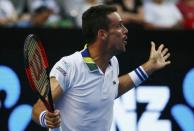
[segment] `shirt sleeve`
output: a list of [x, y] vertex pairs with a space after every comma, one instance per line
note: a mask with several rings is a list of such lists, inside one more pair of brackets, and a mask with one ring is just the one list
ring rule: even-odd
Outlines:
[[56, 79], [59, 83], [61, 87], [64, 92], [68, 89], [70, 88], [70, 80], [71, 82], [70, 77], [71, 79], [70, 74], [72, 70], [72, 65], [64, 58], [63, 58], [55, 64], [51, 70], [50, 75], [50, 77], [55, 77]]

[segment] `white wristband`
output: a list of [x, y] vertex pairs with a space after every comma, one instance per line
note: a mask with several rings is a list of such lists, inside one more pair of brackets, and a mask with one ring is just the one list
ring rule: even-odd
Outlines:
[[44, 127], [48, 127], [46, 125], [46, 121], [45, 117], [46, 115], [46, 111], [42, 111], [40, 115], [39, 116], [39, 121], [41, 126]]
[[135, 86], [137, 87], [138, 86], [144, 81], [148, 79], [148, 76], [144, 69], [140, 66], [133, 71], [129, 73], [128, 74], [132, 80]]

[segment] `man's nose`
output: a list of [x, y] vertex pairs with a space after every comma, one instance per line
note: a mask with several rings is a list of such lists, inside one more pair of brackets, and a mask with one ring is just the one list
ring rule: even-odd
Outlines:
[[123, 24], [123, 32], [126, 34], [128, 34], [128, 30]]

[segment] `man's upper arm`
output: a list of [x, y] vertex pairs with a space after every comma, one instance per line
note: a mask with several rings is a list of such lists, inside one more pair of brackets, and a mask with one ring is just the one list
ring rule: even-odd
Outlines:
[[60, 97], [64, 91], [63, 90], [59, 83], [56, 79], [55, 77], [51, 77], [50, 80], [51, 89], [52, 95], [54, 101]]
[[74, 70], [72, 65], [69, 61], [69, 59], [68, 59], [64, 57], [65, 58], [63, 58], [55, 64], [51, 70], [50, 74], [49, 77], [50, 75], [50, 80], [52, 84], [51, 87], [52, 85], [52, 90], [53, 90], [57, 87], [62, 87], [60, 88], [59, 88], [61, 92], [64, 92], [71, 87], [70, 83], [72, 82], [72, 76], [73, 78], [72, 73], [73, 75], [75, 70]]

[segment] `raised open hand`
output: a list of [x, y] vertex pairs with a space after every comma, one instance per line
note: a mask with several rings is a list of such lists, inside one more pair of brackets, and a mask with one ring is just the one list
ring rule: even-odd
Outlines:
[[158, 70], [163, 68], [171, 63], [171, 61], [167, 59], [170, 57], [170, 53], [168, 52], [168, 48], [165, 48], [165, 47], [162, 43], [158, 48], [157, 50], [155, 44], [152, 40], [151, 44], [151, 48], [149, 60], [148, 61], [150, 65], [151, 63], [153, 70]]

